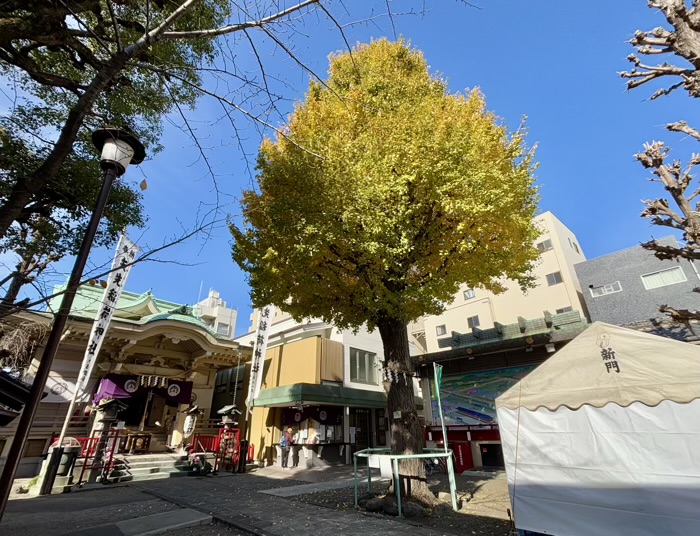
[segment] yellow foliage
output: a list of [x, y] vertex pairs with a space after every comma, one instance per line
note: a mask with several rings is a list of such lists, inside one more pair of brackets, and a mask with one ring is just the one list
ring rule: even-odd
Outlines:
[[258, 161], [258, 191], [246, 191], [243, 198], [244, 228], [232, 226], [234, 259], [249, 273], [254, 305], [273, 303], [297, 317], [316, 316], [342, 327], [368, 324], [373, 328], [382, 317], [410, 321], [424, 314], [439, 312], [443, 301], [449, 301], [461, 283], [499, 291], [498, 280], [507, 277], [527, 287], [529, 271], [537, 253], [532, 244], [537, 232], [532, 223], [538, 200], [532, 151], [526, 149], [524, 128], [511, 134], [486, 107], [484, 97], [477, 89], [464, 94], [450, 94], [443, 81], [431, 75], [422, 54], [405, 43], [382, 39], [333, 56], [326, 84], [312, 83], [304, 101], [297, 105], [282, 136], [262, 143]]

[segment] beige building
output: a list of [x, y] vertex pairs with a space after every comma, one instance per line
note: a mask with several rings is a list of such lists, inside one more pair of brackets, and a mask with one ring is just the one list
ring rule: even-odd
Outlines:
[[[297, 443], [293, 450], [290, 465], [312, 466], [333, 463], [349, 463], [352, 452], [371, 447], [384, 447], [390, 445], [386, 397], [382, 379], [383, 348], [379, 334], [362, 329], [355, 333], [349, 330], [342, 331], [322, 321], [314, 319], [296, 322], [288, 314], [279, 311], [272, 313], [272, 322], [264, 364], [262, 388], [259, 397], [254, 401], [252, 413], [249, 418], [249, 440], [254, 447], [256, 460], [269, 464], [277, 462], [280, 454], [278, 446], [282, 430], [292, 426]], [[236, 339], [241, 345], [252, 346], [256, 336], [255, 330], [260, 316], [257, 309], [251, 315], [251, 327], [249, 333]], [[414, 394], [419, 397], [418, 382], [414, 380]], [[416, 401], [422, 408], [422, 400]]]
[[534, 244], [542, 254], [533, 271], [538, 286], [523, 293], [515, 282], [506, 282], [507, 291], [497, 295], [479, 288], [473, 289], [463, 286], [441, 315], [424, 317], [410, 326], [409, 331], [417, 354], [434, 353], [452, 347], [451, 341], [458, 336], [504, 325], [518, 323], [519, 319], [527, 320], [541, 318], [547, 313], [558, 314], [570, 311], [579, 311], [585, 314], [580, 285], [573, 266], [586, 260], [577, 238], [555, 215], [548, 211], [536, 217], [535, 222], [542, 232]]

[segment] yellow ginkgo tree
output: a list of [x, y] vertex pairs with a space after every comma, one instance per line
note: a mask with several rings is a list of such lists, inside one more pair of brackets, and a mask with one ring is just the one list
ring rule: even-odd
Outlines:
[[[440, 313], [462, 284], [499, 291], [507, 278], [525, 287], [530, 286], [530, 269], [538, 254], [532, 245], [537, 232], [532, 222], [538, 200], [532, 152], [526, 147], [523, 129], [511, 133], [485, 106], [484, 97], [477, 89], [464, 94], [449, 94], [444, 79], [431, 75], [422, 54], [401, 41], [380, 40], [331, 56], [329, 76], [324, 83], [312, 82], [304, 101], [297, 105], [281, 135], [262, 144], [258, 161], [257, 190], [243, 193], [243, 225], [232, 225], [234, 259], [249, 276], [253, 305], [273, 304], [297, 317], [318, 317], [340, 328], [356, 328], [363, 325], [380, 332], [384, 350], [383, 368], [393, 374], [384, 374], [393, 451], [397, 453], [421, 453], [423, 435], [415, 403], [411, 377], [415, 372], [409, 353], [407, 324], [423, 315]], [[432, 501], [422, 478], [422, 464], [417, 461], [402, 464], [402, 475], [417, 478], [410, 487], [414, 498]]]

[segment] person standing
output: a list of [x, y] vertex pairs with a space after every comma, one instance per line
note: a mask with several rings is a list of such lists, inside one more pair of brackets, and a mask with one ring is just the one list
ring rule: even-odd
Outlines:
[[282, 457], [281, 464], [282, 468], [284, 469], [288, 468], [288, 461], [291, 447], [294, 443], [293, 431], [292, 427], [288, 427], [287, 431], [284, 432], [280, 441], [281, 453]]

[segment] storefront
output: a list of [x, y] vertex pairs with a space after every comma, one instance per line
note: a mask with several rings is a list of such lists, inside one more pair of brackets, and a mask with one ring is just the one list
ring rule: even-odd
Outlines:
[[[294, 463], [304, 464], [314, 453], [318, 454], [318, 460], [313, 456], [312, 464], [339, 464], [352, 463], [352, 453], [362, 449], [389, 446], [390, 442], [385, 392], [364, 390], [338, 385], [295, 384], [262, 390], [255, 404], [251, 421], [251, 443], [256, 445], [257, 460], [269, 464], [276, 463], [279, 456], [279, 442], [281, 435], [288, 427], [292, 428], [297, 446], [293, 451]], [[422, 407], [422, 399], [416, 399], [418, 407]]]

